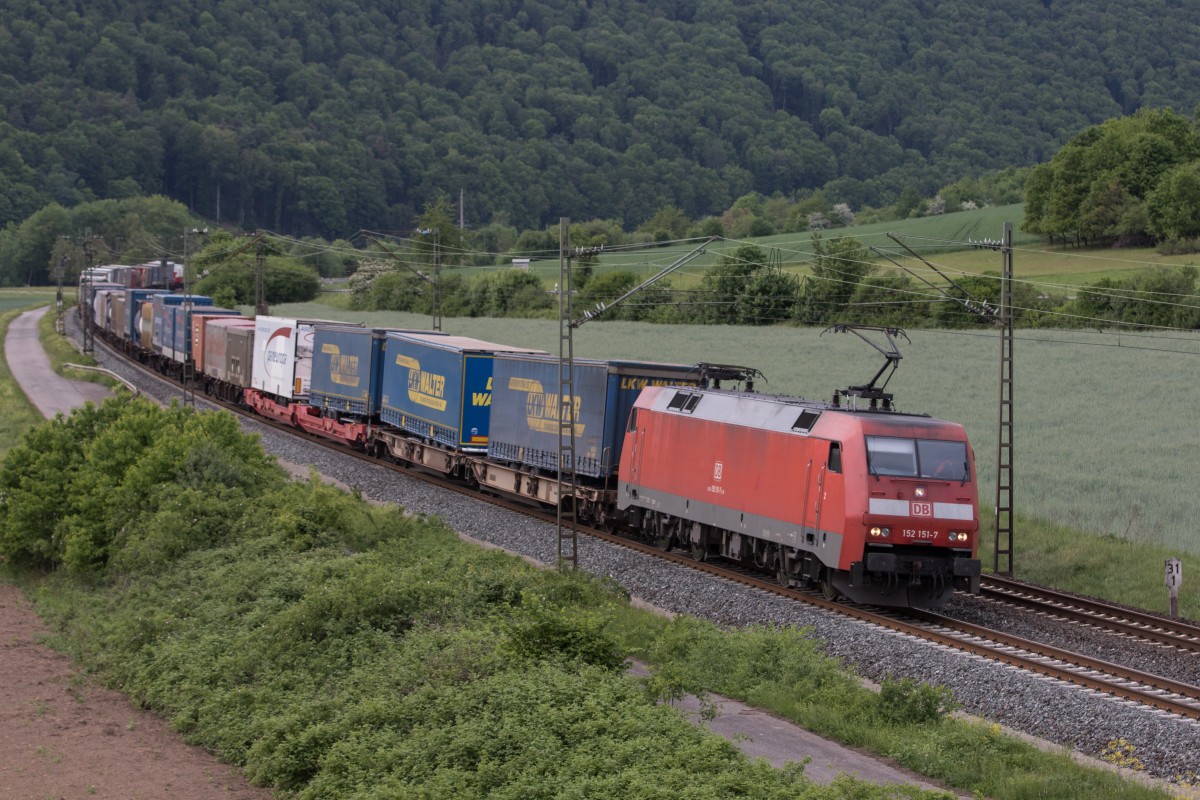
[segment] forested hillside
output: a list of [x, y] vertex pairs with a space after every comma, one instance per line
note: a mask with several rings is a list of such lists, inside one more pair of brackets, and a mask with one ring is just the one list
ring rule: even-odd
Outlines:
[[529, 229], [563, 216], [638, 224], [670, 204], [694, 218], [719, 212], [748, 191], [789, 196], [824, 187], [829, 199], [856, 207], [891, 203], [907, 187], [927, 196], [950, 181], [989, 169], [1043, 162], [1083, 128], [1147, 105], [1189, 113], [1200, 94], [1200, 23], [1182, 0], [838, 0], [689, 0], [540, 2], [536, 0], [233, 0], [178, 3], [161, 0], [14, 0], [0, 10], [0, 222], [20, 221], [48, 203], [163, 193], [220, 222], [297, 234], [344, 235], [361, 228], [403, 231], [437, 194], [464, 199], [468, 226], [499, 219]]

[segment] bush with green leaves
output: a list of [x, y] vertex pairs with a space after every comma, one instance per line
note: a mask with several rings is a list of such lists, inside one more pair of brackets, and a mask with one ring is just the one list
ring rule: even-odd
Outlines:
[[1200, 327], [1200, 303], [1196, 296], [1197, 279], [1200, 274], [1196, 267], [1186, 266], [1177, 268], [1157, 266], [1145, 269], [1127, 278], [1105, 278], [1092, 285], [1080, 288], [1076, 299], [1067, 304], [1068, 319], [1081, 326], [1098, 327], [1111, 323], [1196, 329]]
[[555, 307], [557, 299], [547, 291], [540, 278], [534, 273], [518, 269], [503, 269], [488, 273], [473, 281], [471, 285], [471, 316], [503, 317], [508, 316], [520, 316], [546, 312]]
[[889, 677], [882, 682], [879, 697], [880, 714], [884, 719], [896, 724], [922, 724], [938, 722], [950, 713], [960, 707], [950, 690], [943, 686], [934, 686], [916, 681], [910, 677], [898, 678]]
[[282, 474], [252, 437], [241, 432], [231, 414], [197, 413], [177, 407], [163, 409], [148, 401], [123, 395], [48, 422], [32, 430], [6, 457], [0, 469], [0, 552], [16, 565], [46, 568], [65, 567], [69, 573], [101, 574], [111, 562], [120, 568], [160, 566], [191, 549], [217, 544], [237, 529], [237, 521], [269, 484]]
[[[434, 285], [432, 276], [425, 277], [400, 268], [377, 275], [364, 290], [358, 293], [353, 302], [355, 308], [372, 311], [405, 311], [423, 314], [431, 313], [433, 303]], [[448, 275], [443, 272], [438, 277], [438, 300], [441, 313], [447, 316], [463, 316], [470, 312], [471, 297], [468, 282], [460, 275]]]
[[609, 620], [601, 613], [554, 605], [541, 595], [525, 593], [509, 619], [501, 626], [505, 637], [501, 650], [516, 660], [547, 660], [586, 664], [604, 669], [615, 670], [624, 665], [624, 655], [614, 638], [605, 631]]

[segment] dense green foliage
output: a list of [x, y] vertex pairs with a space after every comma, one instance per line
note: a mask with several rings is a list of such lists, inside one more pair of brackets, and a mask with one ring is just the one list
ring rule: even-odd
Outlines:
[[[253, 305], [255, 301], [255, 274], [257, 253], [224, 232], [218, 231], [212, 235], [207, 245], [191, 259], [191, 270], [194, 274], [193, 288], [197, 293], [214, 297], [218, 305]], [[282, 256], [279, 250], [268, 242], [264, 245], [263, 290], [267, 303], [305, 302], [316, 298], [321, 286], [320, 277], [316, 268], [295, 259]], [[328, 259], [324, 263], [328, 269], [337, 269], [339, 265], [336, 260]]]
[[54, 268], [64, 266], [64, 279], [69, 283], [77, 280], [81, 269], [89, 265], [115, 263], [138, 263], [164, 256], [164, 245], [175, 252], [182, 252], [183, 232], [194, 226], [184, 205], [158, 197], [89, 201], [66, 209], [55, 202], [37, 210], [18, 224], [10, 224], [0, 232], [0, 285], [46, 285], [55, 283]]
[[1068, 303], [1064, 308], [1070, 316], [1057, 324], [1102, 327], [1118, 322], [1128, 325], [1191, 329], [1200, 329], [1200, 297], [1197, 285], [1198, 268], [1189, 266], [1176, 269], [1159, 267], [1149, 268], [1129, 278], [1123, 279], [1102, 279], [1093, 285], [1081, 288], [1076, 299]]
[[1186, 118], [1164, 109], [1143, 109], [1136, 114], [1112, 120], [1086, 130], [1070, 140], [1050, 161], [1035, 168], [1028, 179], [1025, 229], [1065, 241], [1074, 242], [1118, 241], [1127, 242], [1194, 239], [1200, 236], [1200, 132]]
[[241, 433], [230, 415], [198, 415], [176, 408], [164, 411], [147, 400], [124, 397], [97, 406], [89, 405], [69, 416], [31, 429], [20, 445], [9, 451], [0, 469], [0, 552], [15, 566], [46, 568], [62, 567], [74, 574], [103, 574], [110, 563], [126, 568], [161, 564], [191, 549], [209, 546], [237, 534], [235, 521], [281, 471], [271, 463], [251, 436]]
[[161, 193], [218, 222], [333, 237], [359, 230], [409, 230], [420, 209], [440, 193], [464, 196], [466, 221], [474, 227], [498, 219], [528, 230], [564, 216], [644, 222], [669, 205], [695, 219], [720, 213], [748, 191], [788, 196], [818, 189], [852, 207], [889, 205], [908, 190], [920, 198], [982, 170], [1038, 163], [1084, 127], [1147, 105], [1187, 110], [1200, 90], [1200, 75], [1189, 55], [1200, 50], [1198, 22], [1165, 0], [991, 0], [930, 4], [915, 0], [796, 3], [723, 0], [549, 4], [534, 0], [387, 4], [337, 0], [319, 5], [292, 2], [115, 2], [82, 6], [65, 0], [29, 0], [5, 5], [0, 26], [0, 222], [20, 221], [48, 204]]

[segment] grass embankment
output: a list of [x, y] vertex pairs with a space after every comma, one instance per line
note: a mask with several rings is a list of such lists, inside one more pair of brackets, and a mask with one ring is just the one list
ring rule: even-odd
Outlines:
[[[1179, 550], [1153, 542], [1136, 541], [1107, 534], [1087, 533], [1018, 515], [1015, 523], [1016, 577], [1022, 580], [1164, 614], [1169, 612], [1169, 595], [1163, 583], [1165, 560], [1180, 557]], [[1200, 593], [1193, 587], [1183, 586], [1179, 595], [1179, 615], [1187, 619], [1200, 621]], [[991, 571], [994, 562], [993, 533], [989, 524], [984, 536], [980, 554], [985, 571]], [[1197, 561], [1184, 555], [1183, 562], [1194, 565]]]
[[[377, 508], [318, 482], [291, 484], [229, 416], [158, 409], [145, 401], [122, 398], [40, 427], [0, 468], [0, 543], [11, 567], [58, 565], [49, 579], [21, 573], [27, 589], [59, 633], [55, 643], [114, 685], [172, 721], [188, 738], [243, 767], [254, 780], [309, 798], [382, 798], [406, 793], [452, 797], [931, 797], [916, 790], [896, 792], [843, 779], [830, 788], [812, 785], [799, 772], [748, 762], [728, 743], [696, 727], [660, 701], [687, 691], [718, 692], [767, 707], [820, 733], [887, 755], [919, 772], [991, 798], [1147, 798], [1167, 795], [1004, 736], [995, 727], [949, 719], [943, 692], [902, 682], [887, 683], [882, 694], [864, 689], [799, 630], [727, 630], [686, 618], [671, 621], [631, 608], [621, 590], [605, 580], [532, 568], [518, 558], [465, 545], [440, 523]], [[626, 656], [640, 656], [652, 666], [645, 683], [623, 675], [620, 666]]]
[[[56, 331], [55, 315], [51, 312], [45, 315], [39, 322], [39, 334], [42, 345], [54, 371], [72, 380], [81, 380], [113, 386], [121, 385], [117, 381], [104, 373], [92, 370], [76, 369], [64, 366], [68, 364], [76, 364], [86, 366], [94, 366], [98, 363], [92, 355], [81, 353], [72, 341]], [[75, 313], [69, 307], [67, 313]]]

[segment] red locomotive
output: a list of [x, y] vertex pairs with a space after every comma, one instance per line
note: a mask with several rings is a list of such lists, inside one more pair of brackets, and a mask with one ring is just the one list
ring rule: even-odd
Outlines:
[[700, 560], [713, 554], [772, 570], [783, 584], [816, 582], [831, 599], [840, 594], [856, 602], [906, 606], [933, 606], [943, 603], [956, 588], [977, 593], [981, 568], [978, 558], [978, 501], [972, 452], [961, 424], [878, 409], [852, 410], [833, 404], [739, 392], [694, 388], [646, 387], [629, 420], [619, 474], [617, 505], [630, 525], [640, 528], [661, 547], [682, 546]]

